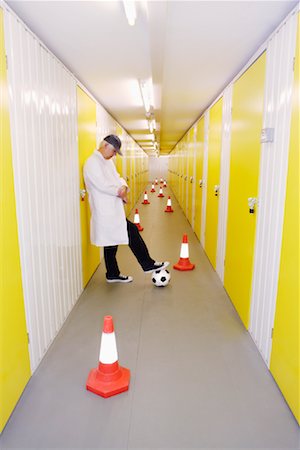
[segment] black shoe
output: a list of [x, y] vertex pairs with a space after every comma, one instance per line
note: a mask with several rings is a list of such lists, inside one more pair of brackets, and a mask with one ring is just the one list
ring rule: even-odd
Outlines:
[[170, 263], [167, 261], [165, 262], [154, 262], [152, 266], [145, 270], [143, 271], [146, 273], [151, 273], [157, 270], [162, 270], [166, 268]]
[[113, 277], [106, 277], [106, 281], [109, 283], [118, 283], [116, 282], [124, 283], [128, 283], [133, 281], [133, 277], [131, 276], [125, 276], [121, 274], [117, 275], [119, 276]]

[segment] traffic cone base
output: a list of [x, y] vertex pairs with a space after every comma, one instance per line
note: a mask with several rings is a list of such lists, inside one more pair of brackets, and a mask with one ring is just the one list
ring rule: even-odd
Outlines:
[[[98, 368], [92, 369], [89, 374], [86, 384], [86, 389], [92, 392], [105, 398], [118, 394], [125, 391], [129, 389], [130, 374], [130, 370], [122, 367], [117, 362], [113, 364], [107, 364], [99, 363]], [[106, 374], [105, 366], [109, 366], [109, 369]]]
[[173, 265], [173, 268], [177, 270], [184, 271], [192, 270], [195, 268], [195, 264], [192, 264], [189, 260], [188, 258], [180, 258], [177, 264]]
[[137, 227], [139, 231], [143, 231], [144, 228], [140, 225], [140, 223], [134, 225], [138, 226]]
[[164, 212], [174, 212], [174, 211], [171, 206], [167, 206]]

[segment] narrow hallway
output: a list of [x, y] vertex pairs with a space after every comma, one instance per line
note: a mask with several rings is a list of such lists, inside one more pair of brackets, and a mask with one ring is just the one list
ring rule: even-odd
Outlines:
[[[263, 449], [274, 448], [299, 449], [299, 429], [296, 422], [249, 334], [243, 326], [216, 273], [212, 268], [199, 243], [170, 189], [165, 189], [163, 199], [157, 197], [158, 192], [149, 194], [150, 205], [142, 205], [140, 199], [137, 205], [144, 230], [142, 234], [153, 258], [170, 261], [171, 283], [166, 288], [158, 288], [153, 285], [149, 274], [143, 274], [128, 247], [120, 247], [118, 253], [121, 272], [134, 276], [134, 282], [127, 284], [106, 284], [102, 263], [87, 286], [65, 324], [28, 384], [0, 439], [1, 448], [58, 448], [171, 449], [176, 448]], [[107, 399], [102, 398], [85, 390], [85, 382], [90, 369], [97, 366], [103, 316], [109, 314], [113, 316], [120, 364], [132, 370], [129, 391]], [[195, 270], [184, 273], [171, 269], [179, 257], [181, 240], [184, 233], [188, 233], [190, 260], [197, 265]], [[174, 214], [164, 214], [168, 194], [171, 195]]]

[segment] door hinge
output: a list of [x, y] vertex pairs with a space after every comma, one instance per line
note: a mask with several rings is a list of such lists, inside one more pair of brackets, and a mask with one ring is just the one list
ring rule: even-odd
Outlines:
[[294, 57], [293, 60], [293, 71], [295, 71], [296, 57]]
[[8, 58], [6, 54], [5, 56], [6, 66], [6, 70], [8, 70]]
[[273, 339], [273, 336], [274, 328], [272, 328], [271, 335], [271, 339]]
[[30, 345], [30, 339], [29, 332], [27, 332], [28, 345], [29, 343]]

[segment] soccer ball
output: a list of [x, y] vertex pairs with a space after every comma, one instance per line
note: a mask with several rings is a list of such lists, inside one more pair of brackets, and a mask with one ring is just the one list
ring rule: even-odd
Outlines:
[[152, 281], [155, 286], [159, 287], [163, 287], [168, 285], [170, 281], [171, 276], [168, 270], [164, 269], [165, 270], [158, 270], [152, 273]]

